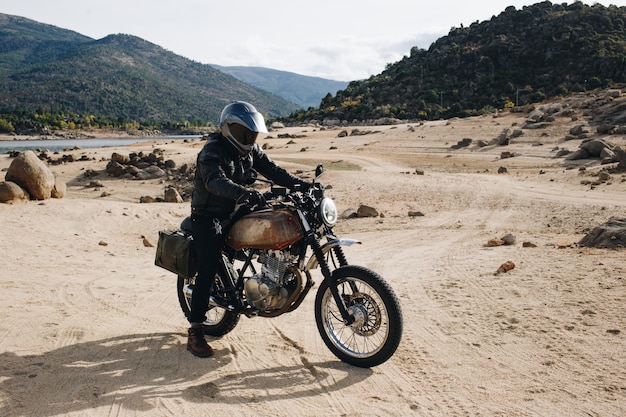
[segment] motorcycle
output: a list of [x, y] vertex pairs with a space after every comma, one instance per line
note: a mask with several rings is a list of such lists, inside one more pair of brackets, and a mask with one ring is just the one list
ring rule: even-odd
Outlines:
[[[323, 279], [317, 290], [314, 305], [315, 319], [318, 331], [329, 350], [339, 359], [353, 366], [367, 368], [382, 364], [394, 354], [401, 340], [403, 328], [403, 319], [399, 300], [390, 285], [377, 273], [367, 268], [348, 264], [343, 248], [361, 242], [347, 238], [338, 238], [332, 231], [338, 219], [338, 212], [333, 200], [324, 196], [324, 187], [318, 180], [324, 169], [319, 164], [311, 187], [305, 191], [272, 186], [270, 192], [265, 194], [267, 206], [253, 209], [238, 207], [226, 223], [215, 225], [227, 233], [204, 324], [204, 334], [218, 338], [232, 331], [237, 325], [241, 316], [270, 318], [295, 311], [315, 284], [310, 271], [320, 268]], [[180, 307], [188, 319], [195, 280], [195, 274], [178, 275], [177, 288]], [[178, 234], [192, 244], [191, 220], [188, 216], [182, 223]], [[253, 171], [247, 184], [259, 181], [272, 182], [258, 178]], [[309, 247], [312, 252], [307, 261]]]

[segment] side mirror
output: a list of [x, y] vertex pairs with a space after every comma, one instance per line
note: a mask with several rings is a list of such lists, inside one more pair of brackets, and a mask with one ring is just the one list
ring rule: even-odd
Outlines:
[[317, 178], [321, 176], [324, 171], [323, 165], [321, 164], [319, 164], [316, 168], [315, 173], [315, 177]]

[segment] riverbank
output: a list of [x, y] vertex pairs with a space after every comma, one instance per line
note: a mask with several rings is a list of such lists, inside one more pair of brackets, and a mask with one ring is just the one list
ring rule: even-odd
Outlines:
[[[204, 141], [151, 141], [118, 148], [70, 150], [75, 162], [51, 166], [51, 171], [68, 185], [65, 198], [0, 205], [2, 269], [0, 276], [0, 416], [174, 416], [198, 414], [231, 415], [316, 416], [481, 416], [626, 415], [626, 336], [624, 251], [580, 247], [576, 244], [594, 227], [613, 217], [626, 217], [626, 173], [611, 173], [607, 181], [597, 181], [603, 167], [598, 159], [566, 162], [557, 152], [577, 149], [585, 139], [565, 139], [573, 127], [584, 123], [583, 111], [575, 111], [578, 120], [560, 116], [540, 129], [524, 129], [526, 113], [388, 126], [321, 129], [309, 127], [286, 128], [261, 141], [269, 156], [294, 173], [309, 178], [319, 162], [327, 168], [321, 180], [341, 212], [365, 204], [378, 210], [378, 217], [341, 219], [336, 229], [338, 236], [358, 239], [364, 243], [344, 249], [350, 263], [368, 267], [383, 275], [400, 297], [404, 316], [404, 335], [397, 353], [386, 363], [373, 369], [357, 369], [342, 363], [328, 351], [317, 332], [313, 312], [314, 294], [321, 281], [319, 270], [311, 271], [316, 285], [297, 311], [273, 319], [243, 318], [231, 333], [210, 341], [217, 354], [211, 359], [194, 358], [185, 349], [187, 324], [176, 299], [176, 277], [153, 265], [158, 230], [176, 228], [190, 212], [189, 203], [140, 203], [141, 196], [161, 196], [169, 180], [138, 180], [109, 177], [104, 170], [113, 151], [122, 154], [159, 151], [179, 167], [193, 162]], [[506, 145], [493, 144], [493, 140], [516, 128], [522, 132]], [[12, 163], [8, 155], [0, 155], [0, 173]], [[626, 146], [623, 134], [603, 138]], [[507, 235], [508, 245], [488, 244]]]
[[188, 129], [176, 130], [164, 130], [110, 129], [84, 129], [60, 130], [52, 132], [42, 132], [4, 133], [0, 133], [0, 141], [47, 140], [45, 141], [62, 140], [89, 139], [103, 138], [101, 139], [111, 139], [118, 138], [122, 139], [137, 138], [163, 137], [172, 136], [192, 136], [197, 135], [201, 136], [211, 131], [210, 128], [193, 130]]

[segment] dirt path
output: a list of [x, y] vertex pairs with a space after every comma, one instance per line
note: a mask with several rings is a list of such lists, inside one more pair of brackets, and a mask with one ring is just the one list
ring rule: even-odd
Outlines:
[[[501, 161], [499, 148], [450, 151], [449, 146], [464, 137], [493, 137], [513, 120], [493, 122], [484, 118], [430, 126], [385, 128], [375, 134], [338, 140], [336, 131], [308, 131], [303, 139], [269, 139], [271, 157], [308, 176], [318, 160], [328, 168], [323, 180], [341, 210], [367, 203], [383, 213], [382, 217], [343, 220], [337, 228], [338, 234], [364, 242], [346, 249], [350, 262], [370, 267], [386, 277], [400, 297], [406, 326], [401, 346], [391, 360], [375, 369], [357, 369], [341, 363], [325, 348], [313, 322], [313, 294], [293, 313], [273, 319], [243, 319], [233, 332], [213, 343], [217, 357], [203, 361], [188, 354], [184, 348], [186, 326], [175, 295], [175, 277], [153, 265], [154, 248], [143, 246], [143, 236], [155, 243], [158, 230], [176, 227], [189, 211], [188, 204], [138, 204], [138, 197], [162, 193], [164, 182], [103, 179], [104, 189], [87, 188], [81, 175], [87, 169], [102, 170], [112, 150], [83, 151], [95, 159], [54, 168], [55, 174], [73, 182], [65, 199], [0, 206], [2, 237], [0, 352], [0, 416], [178, 416], [182, 415], [303, 416], [536, 416], [573, 415], [617, 416], [626, 414], [626, 359], [624, 352], [626, 273], [623, 251], [578, 248], [575, 244], [590, 228], [613, 216], [626, 216], [626, 183], [618, 175], [611, 183], [592, 188], [580, 183], [587, 173], [566, 169], [550, 155], [558, 137], [526, 137], [514, 148], [525, 155]], [[132, 151], [162, 147], [179, 163], [192, 161], [201, 143], [160, 143], [132, 147]], [[512, 233], [518, 239], [512, 246], [486, 247], [486, 241]], [[515, 268], [507, 273], [495, 273], [506, 260], [514, 262]], [[496, 174], [501, 165], [509, 166], [509, 174]], [[408, 211], [421, 211], [425, 216], [409, 217]], [[0, 169], [11, 162], [0, 155]], [[532, 145], [539, 140], [547, 143], [543, 148]], [[417, 167], [424, 168], [424, 175], [414, 174]], [[537, 247], [522, 247], [522, 242], [531, 242]]]

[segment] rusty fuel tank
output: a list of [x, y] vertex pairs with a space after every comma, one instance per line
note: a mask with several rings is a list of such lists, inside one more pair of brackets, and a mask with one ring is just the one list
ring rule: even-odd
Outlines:
[[289, 246], [303, 238], [303, 232], [297, 218], [291, 211], [284, 209], [267, 209], [251, 213], [243, 217], [233, 225], [226, 239], [226, 244], [236, 250], [240, 250], [244, 248], [249, 248], [271, 250], [281, 250]]

